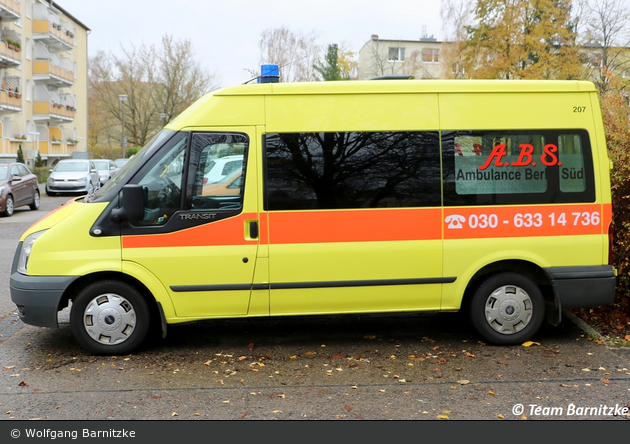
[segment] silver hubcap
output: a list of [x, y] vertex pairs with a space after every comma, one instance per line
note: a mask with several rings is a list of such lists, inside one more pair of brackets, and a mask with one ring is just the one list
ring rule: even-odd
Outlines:
[[533, 304], [531, 299], [527, 292], [519, 287], [511, 285], [506, 285], [497, 289], [488, 297], [485, 307], [486, 322], [497, 332], [508, 335], [516, 333], [520, 331], [528, 325], [531, 320], [533, 313]]
[[40, 203], [40, 198], [39, 193], [36, 192], [34, 195], [34, 205], [37, 207], [39, 207]]
[[12, 198], [7, 198], [6, 203], [6, 208], [5, 210], [8, 215], [12, 215], [14, 210], [14, 206]]
[[107, 345], [113, 345], [122, 343], [130, 337], [136, 325], [136, 314], [134, 309], [130, 302], [119, 295], [107, 293], [99, 296], [93, 299], [86, 307], [83, 318], [84, 326], [90, 337], [99, 343]]

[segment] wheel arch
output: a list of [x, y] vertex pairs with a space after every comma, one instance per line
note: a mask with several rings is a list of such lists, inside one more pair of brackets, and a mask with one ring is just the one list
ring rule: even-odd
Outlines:
[[[78, 295], [83, 288], [92, 283], [105, 280], [117, 280], [125, 283], [136, 289], [146, 301], [149, 308], [151, 318], [160, 324], [164, 331], [165, 324], [165, 319], [163, 311], [159, 303], [148, 288], [140, 281], [132, 276], [123, 273], [112, 271], [102, 271], [82, 276], [75, 280], [65, 291], [60, 301], [59, 309], [69, 306], [70, 302]], [[163, 335], [166, 333], [163, 331]]]
[[538, 265], [524, 260], [513, 259], [511, 260], [503, 260], [494, 262], [486, 265], [477, 271], [472, 277], [467, 284], [462, 302], [462, 308], [466, 308], [477, 287], [490, 276], [504, 272], [513, 272], [521, 274], [528, 278], [538, 286], [542, 294], [546, 304], [555, 304], [555, 298], [551, 282], [546, 272]]

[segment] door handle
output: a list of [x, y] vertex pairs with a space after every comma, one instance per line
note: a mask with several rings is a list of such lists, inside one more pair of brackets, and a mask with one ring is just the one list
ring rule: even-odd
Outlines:
[[259, 230], [258, 221], [256, 220], [248, 220], [246, 224], [247, 231], [246, 236], [247, 237], [251, 239], [258, 239], [259, 235]]

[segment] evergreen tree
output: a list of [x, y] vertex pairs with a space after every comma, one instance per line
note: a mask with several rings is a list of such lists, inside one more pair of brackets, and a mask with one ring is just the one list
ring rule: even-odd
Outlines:
[[342, 74], [339, 64], [338, 44], [332, 44], [328, 45], [328, 49], [323, 63], [318, 62], [314, 64], [314, 68], [321, 76], [323, 81], [328, 81], [345, 80]]
[[43, 161], [41, 157], [40, 153], [38, 150], [37, 156], [35, 162], [35, 167], [40, 168], [38, 167], [43, 167]]
[[19, 162], [24, 164], [26, 163], [25, 160], [21, 144], [19, 144], [17, 154], [17, 162]]

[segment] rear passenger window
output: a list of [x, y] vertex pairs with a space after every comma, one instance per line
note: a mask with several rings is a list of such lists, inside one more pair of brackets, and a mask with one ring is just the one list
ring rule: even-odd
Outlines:
[[595, 196], [592, 161], [588, 133], [584, 130], [565, 130], [559, 131], [542, 130], [514, 131], [462, 131], [442, 133], [442, 144], [444, 156], [444, 205], [484, 205], [594, 202]]
[[415, 207], [439, 206], [441, 201], [439, 139], [438, 132], [338, 132], [334, 133], [275, 133], [265, 135], [265, 209], [270, 210], [331, 209], [350, 208]]

